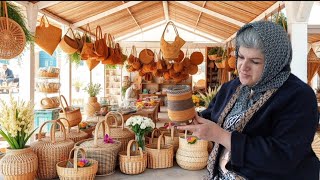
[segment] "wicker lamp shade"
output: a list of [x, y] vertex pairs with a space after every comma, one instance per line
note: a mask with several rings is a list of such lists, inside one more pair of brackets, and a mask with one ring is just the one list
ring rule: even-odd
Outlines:
[[13, 20], [9, 18], [8, 17], [6, 2], [4, 0], [3, 4], [5, 15], [5, 17], [0, 17], [0, 35], [1, 33], [0, 40], [0, 59], [11, 59], [19, 55], [23, 50], [25, 46], [26, 42], [26, 38], [23, 30], [19, 24]]

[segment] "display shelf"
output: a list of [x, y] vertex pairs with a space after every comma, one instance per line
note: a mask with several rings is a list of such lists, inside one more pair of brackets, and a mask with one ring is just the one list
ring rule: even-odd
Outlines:
[[122, 69], [117, 68], [115, 69], [109, 69], [105, 67], [105, 74], [104, 72], [105, 78], [105, 97], [107, 97], [117, 102], [116, 104], [121, 102], [121, 98], [122, 80]]

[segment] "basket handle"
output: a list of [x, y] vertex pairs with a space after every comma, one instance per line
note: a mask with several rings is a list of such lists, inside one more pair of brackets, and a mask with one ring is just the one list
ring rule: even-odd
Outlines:
[[[156, 128], [152, 131], [151, 138], [149, 141], [149, 144], [152, 144], [153, 143], [153, 139], [155, 134], [155, 132], [159, 132], [157, 133], [161, 135], [161, 131], [157, 128]], [[159, 135], [158, 137], [160, 137]], [[150, 141], [151, 141], [151, 142], [150, 143]]]
[[[62, 122], [61, 120], [63, 120], [67, 122], [67, 129], [66, 127], [67, 133], [71, 133], [70, 132], [71, 129], [70, 124], [67, 118], [62, 118], [64, 117], [57, 119], [58, 120]], [[80, 132], [79, 126], [76, 126], [77, 133], [81, 133]], [[62, 124], [64, 125], [63, 122]], [[60, 129], [61, 131], [61, 128]]]
[[177, 29], [175, 25], [172, 21], [169, 21], [166, 25], [164, 30], [162, 34], [162, 37], [160, 37], [164, 39], [164, 34], [169, 24], [173, 26], [174, 28], [174, 30], [177, 36], [179, 36]]
[[135, 57], [137, 57], [137, 53], [136, 48], [133, 44], [131, 51], [131, 54]]
[[173, 142], [174, 138], [174, 126], [172, 126], [171, 129], [171, 139]]
[[158, 139], [157, 146], [157, 150], [160, 151], [161, 147], [161, 141], [163, 138], [164, 145], [165, 143], [165, 139], [163, 134], [161, 134]]
[[[51, 123], [52, 124], [50, 128], [50, 138], [52, 144], [53, 142], [53, 145], [56, 141], [55, 136], [55, 128], [56, 124], [59, 124], [62, 131], [63, 136], [63, 140], [66, 140], [66, 135], [65, 128], [61, 122], [62, 121], [54, 120], [51, 120], [47, 121], [41, 125], [39, 132], [40, 135], [42, 133], [42, 129], [47, 123]], [[41, 136], [39, 136], [38, 138], [39, 142], [41, 140]]]
[[[63, 112], [65, 115], [66, 118], [67, 116], [67, 114], [65, 108], [69, 107], [67, 102], [64, 96], [62, 95], [60, 95], [60, 101], [62, 108]], [[63, 103], [62, 99], [63, 99], [66, 105], [65, 107], [63, 104]]]
[[187, 130], [185, 130], [185, 135], [184, 136], [186, 140], [187, 138]]
[[136, 152], [138, 147], [140, 154], [141, 158], [143, 158], [143, 155], [142, 148], [138, 146], [138, 145], [137, 141], [133, 140], [130, 140], [127, 146], [127, 158], [131, 159], [129, 158], [131, 158], [130, 151], [133, 143], [135, 143], [135, 150]]
[[77, 172], [78, 167], [77, 166], [78, 160], [77, 156], [79, 151], [80, 150], [82, 157], [82, 158], [86, 158], [86, 153], [84, 149], [80, 147], [75, 147], [70, 151], [69, 155], [69, 159], [71, 159], [72, 152], [74, 152], [73, 162], [74, 170], [75, 168]]
[[98, 136], [98, 132], [101, 125], [102, 125], [103, 131], [103, 135], [104, 137], [106, 133], [105, 132], [105, 123], [106, 119], [103, 119], [101, 120], [97, 123], [94, 131], [95, 131], [94, 134], [94, 140], [93, 147], [97, 147], [98, 146], [97, 142]]
[[[3, 8], [5, 13], [6, 23], [6, 30], [9, 30], [9, 19], [8, 14], [7, 7], [6, 3], [8, 2], [4, 1], [2, 2], [3, 4]], [[1, 12], [1, 7], [0, 10]], [[0, 4], [1, 5], [1, 1]]]

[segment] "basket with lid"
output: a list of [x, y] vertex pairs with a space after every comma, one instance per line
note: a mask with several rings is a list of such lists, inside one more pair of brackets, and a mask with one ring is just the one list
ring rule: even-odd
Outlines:
[[[38, 141], [31, 143], [31, 147], [33, 151], [37, 154], [38, 158], [38, 162], [37, 179], [50, 179], [57, 178], [58, 176], [56, 168], [56, 164], [61, 161], [67, 160], [70, 152], [74, 145], [74, 142], [71, 140], [66, 138], [66, 134], [65, 129], [63, 125], [60, 121], [55, 120], [47, 121], [41, 125], [39, 132], [41, 134], [43, 128], [47, 123], [51, 123], [50, 133], [50, 137], [42, 138], [40, 135]], [[55, 132], [55, 128], [57, 124], [60, 126], [62, 133], [62, 137], [55, 137], [56, 133]]]
[[[94, 138], [91, 138], [80, 141], [75, 144], [75, 146], [77, 146], [81, 147], [86, 151], [88, 159], [89, 157], [98, 161], [98, 168], [97, 175], [109, 175], [114, 173], [116, 165], [118, 153], [121, 147], [121, 142], [114, 139], [114, 143], [105, 143], [103, 138], [98, 138], [98, 134], [100, 126], [102, 126], [102, 123], [106, 120], [104, 119], [98, 122], [96, 126], [96, 129], [94, 134]], [[103, 130], [103, 134], [105, 135], [104, 127]]]
[[69, 122], [66, 118], [60, 118], [57, 120], [65, 123], [62, 123], [67, 125], [66, 130], [66, 136], [67, 138], [72, 140], [76, 143], [77, 142], [88, 138], [89, 136], [86, 132], [82, 131], [80, 131], [79, 126], [76, 126], [75, 129], [71, 129]]

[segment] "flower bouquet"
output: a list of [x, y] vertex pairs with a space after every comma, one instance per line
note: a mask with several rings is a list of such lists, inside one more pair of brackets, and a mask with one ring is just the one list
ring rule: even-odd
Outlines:
[[139, 147], [141, 147], [144, 151], [145, 147], [145, 142], [144, 135], [147, 133], [151, 132], [155, 126], [154, 122], [150, 118], [137, 115], [138, 116], [131, 116], [126, 122], [126, 126], [130, 127], [131, 129], [135, 134], [136, 140], [138, 143]]

